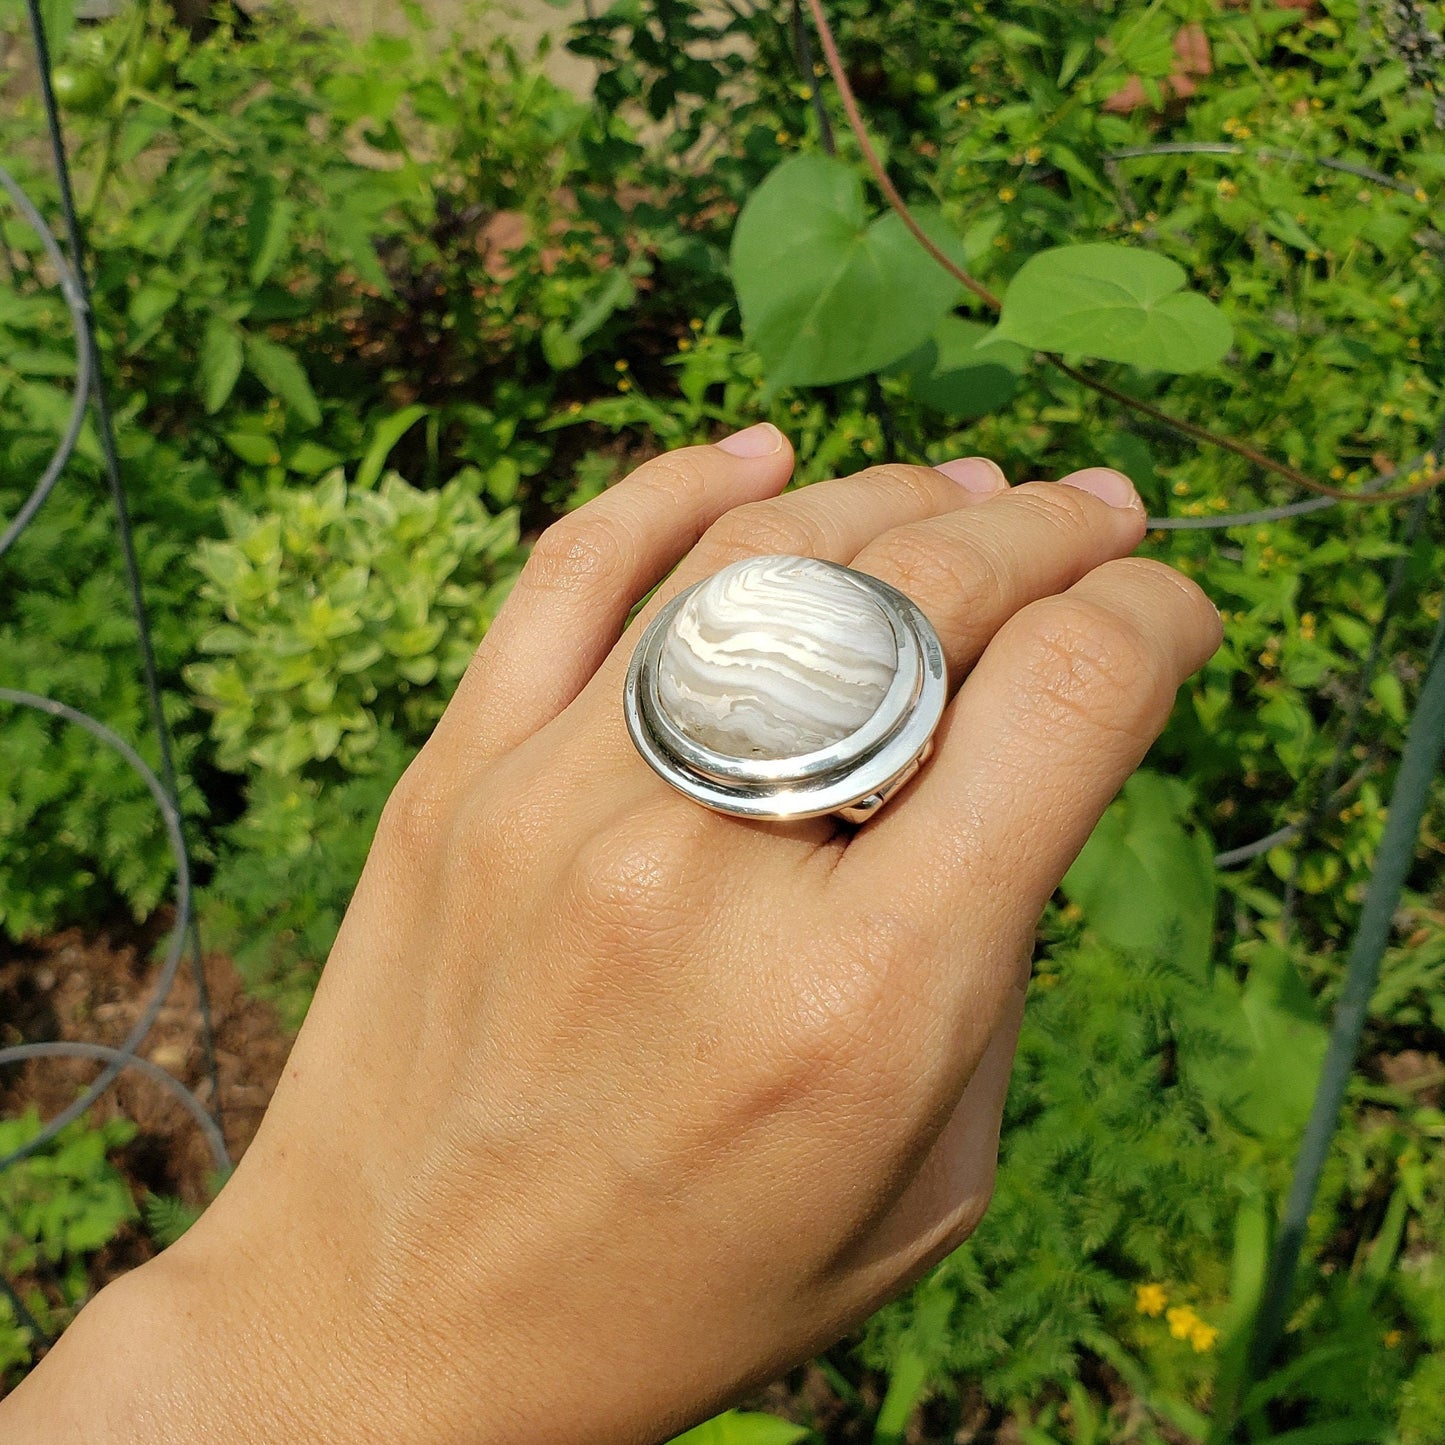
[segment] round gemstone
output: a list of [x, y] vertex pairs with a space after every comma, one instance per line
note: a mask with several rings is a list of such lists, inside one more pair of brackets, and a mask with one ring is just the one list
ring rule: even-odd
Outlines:
[[777, 556], [746, 559], [725, 568], [695, 590], [672, 619], [658, 658], [658, 699], [675, 726], [697, 744], [739, 759], [781, 759], [813, 752], [844, 739], [864, 725], [881, 704], [897, 669], [897, 651], [888, 617], [873, 596], [838, 569], [815, 559]]

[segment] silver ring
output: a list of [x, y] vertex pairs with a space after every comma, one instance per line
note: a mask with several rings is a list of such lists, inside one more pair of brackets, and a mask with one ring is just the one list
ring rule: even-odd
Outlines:
[[855, 824], [868, 820], [928, 759], [947, 698], [947, 667], [936, 631], [910, 598], [882, 581], [841, 565], [812, 558], [770, 555], [737, 562], [674, 597], [645, 630], [634, 652], [624, 688], [624, 712], [630, 736], [644, 760], [669, 784], [710, 809], [741, 817], [778, 820], [834, 815]]

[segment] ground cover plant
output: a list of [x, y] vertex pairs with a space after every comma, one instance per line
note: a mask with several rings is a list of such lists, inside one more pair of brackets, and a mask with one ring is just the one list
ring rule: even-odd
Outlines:
[[[1393, 1441], [1421, 1445], [1445, 1435], [1445, 1230], [1442, 792], [1435, 787], [1366, 1019], [1362, 1059], [1314, 1209], [1281, 1350], [1264, 1369], [1247, 1360], [1251, 1328], [1440, 610], [1445, 541], [1432, 481], [1445, 444], [1445, 161], [1437, 5], [1249, 2], [828, 5], [841, 70], [877, 152], [864, 153], [808, 8], [628, 1], [575, 26], [569, 44], [599, 64], [595, 102], [561, 92], [513, 51], [431, 35], [417, 6], [388, 34], [355, 43], [279, 12], [194, 43], [151, 14], [71, 31], [58, 51], [94, 259], [98, 331], [120, 404], [120, 436], [205, 899], [205, 921], [261, 989], [299, 1019], [389, 787], [430, 725], [537, 529], [649, 452], [770, 416], [796, 441], [803, 483], [880, 460], [992, 454], [1016, 480], [1099, 458], [1131, 472], [1161, 527], [1144, 547], [1196, 577], [1225, 612], [1226, 638], [1045, 915], [993, 1208], [976, 1236], [913, 1292], [784, 1389], [698, 1434], [713, 1441], [1012, 1438], [1030, 1441]], [[86, 745], [26, 714], [0, 713], [0, 755], [19, 784], [0, 801], [0, 925], [17, 939], [121, 908], [146, 915], [167, 896], [169, 857], [138, 787]], [[0, 676], [91, 710], [137, 741], [146, 715], [91, 438], [71, 477], [0, 566]], [[0, 517], [12, 514], [55, 440], [73, 353], [33, 244], [6, 220], [8, 279], [0, 293]], [[1207, 528], [1195, 525], [1369, 485], [1416, 496]], [[1, 147], [39, 197], [50, 195], [30, 110], [14, 106]], [[883, 175], [945, 263], [930, 257], [880, 185]]]

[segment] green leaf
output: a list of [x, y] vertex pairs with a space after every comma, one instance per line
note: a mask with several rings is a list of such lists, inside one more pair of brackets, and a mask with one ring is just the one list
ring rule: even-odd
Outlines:
[[[959, 296], [960, 284], [925, 254], [894, 212], [870, 221], [859, 174], [839, 160], [805, 154], [782, 163], [762, 183], [742, 209], [731, 243], [731, 266], [748, 341], [762, 357], [772, 390], [787, 384], [820, 385], [856, 377], [883, 368], [922, 345]], [[945, 252], [961, 259], [962, 242], [935, 211], [915, 211], [921, 227]]]
[[1329, 1035], [1317, 1004], [1286, 951], [1262, 945], [1251, 958], [1249, 974], [1242, 988], [1224, 973], [1215, 981], [1219, 994], [1215, 1025], [1240, 1046], [1235, 1050], [1211, 1050], [1184, 1064], [1198, 1087], [1242, 1129], [1259, 1138], [1285, 1145], [1298, 1138], [1309, 1116]]
[[77, 0], [40, 0], [39, 9], [48, 47], [53, 58], [63, 56], [76, 21]]
[[203, 334], [199, 359], [199, 375], [200, 391], [207, 414], [212, 415], [220, 411], [230, 397], [242, 371], [244, 356], [242, 337], [240, 329], [218, 315], [212, 315], [207, 321]]
[[287, 404], [306, 426], [317, 426], [321, 419], [320, 408], [302, 365], [291, 350], [262, 337], [247, 333], [244, 340], [246, 359], [251, 371], [271, 393]]
[[993, 334], [990, 327], [948, 314], [938, 324], [930, 340], [889, 369], [907, 377], [909, 396], [927, 407], [953, 419], [970, 420], [997, 410], [1011, 399], [1029, 362], [1029, 352], [1011, 343], [1000, 342], [978, 349]]
[[301, 475], [316, 476], [339, 465], [343, 459], [341, 455], [330, 448], [309, 440], [303, 440], [286, 454], [284, 463], [288, 470]]
[[260, 286], [272, 272], [290, 238], [296, 212], [295, 204], [286, 197], [268, 193], [262, 195], [250, 209], [247, 218], [247, 243], [250, 258], [249, 283], [254, 287]]
[[401, 437], [418, 421], [428, 414], [428, 407], [414, 403], [391, 415], [377, 425], [371, 442], [357, 472], [354, 485], [358, 489], [370, 489], [379, 478], [387, 458]]
[[1026, 261], [1006, 288], [997, 336], [1034, 349], [1125, 363], [1147, 370], [1186, 373], [1202, 370], [1222, 360], [1232, 343], [1232, 327], [1222, 313], [1205, 296], [1183, 290], [1187, 273], [1171, 259], [1133, 247], [1101, 243], [1043, 250]]
[[1187, 788], [1176, 780], [1140, 770], [1126, 784], [1121, 798], [1107, 811], [1061, 884], [1066, 897], [1082, 910], [1086, 923], [1112, 945], [1166, 957], [1197, 978], [1206, 976], [1212, 951], [1216, 890], [1213, 850], [1207, 835], [1187, 829], [1181, 821], [1191, 799]]
[[274, 465], [280, 463], [280, 456], [273, 437], [252, 432], [235, 431], [227, 434], [224, 439], [232, 451], [245, 462], [257, 466]]
[[730, 1411], [698, 1426], [675, 1438], [670, 1445], [794, 1445], [809, 1438], [811, 1432], [806, 1428], [767, 1414]]

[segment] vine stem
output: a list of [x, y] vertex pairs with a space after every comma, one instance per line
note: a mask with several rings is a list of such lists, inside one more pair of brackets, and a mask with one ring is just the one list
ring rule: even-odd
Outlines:
[[[1048, 363], [1079, 384], [1196, 441], [1225, 450], [1300, 487], [1343, 502], [1374, 503], [1401, 500], [1425, 492], [1445, 481], [1445, 466], [1434, 467], [1424, 478], [1406, 487], [1362, 493], [1331, 486], [1237, 438], [1222, 434], [1175, 416], [1072, 367], [1054, 353], [1043, 352]], [[995, 312], [1002, 310], [1001, 298], [951, 258], [927, 236], [893, 182], [873, 146], [821, 0], [806, 0], [831, 75], [851, 129], [870, 171], [892, 209], [931, 258]]]

